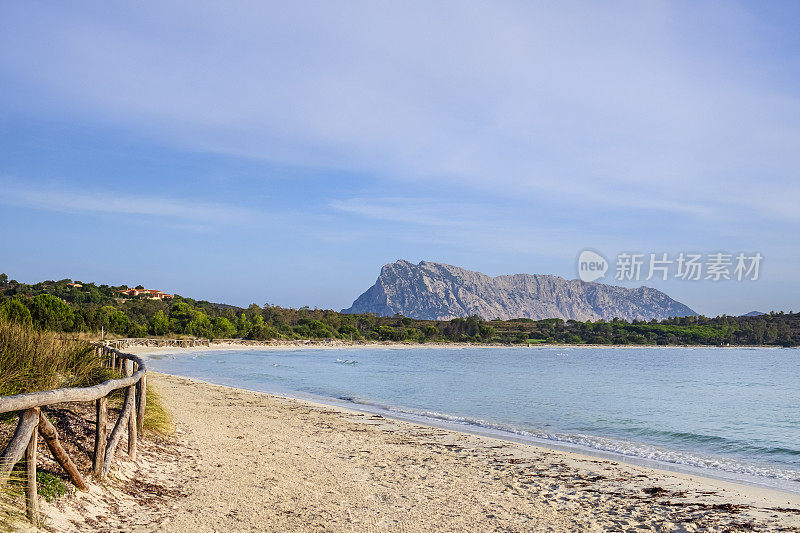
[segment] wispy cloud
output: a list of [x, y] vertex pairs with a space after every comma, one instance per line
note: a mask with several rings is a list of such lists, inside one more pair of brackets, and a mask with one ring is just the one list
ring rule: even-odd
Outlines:
[[378, 234], [399, 242], [409, 242], [421, 247], [451, 247], [457, 242], [461, 248], [476, 252], [511, 252], [524, 255], [536, 254], [551, 257], [570, 257], [582, 244], [591, 230], [567, 237], [560, 232], [537, 230], [537, 224], [518, 212], [519, 206], [504, 206], [446, 201], [438, 198], [410, 197], [361, 197], [333, 200], [328, 204], [332, 209], [355, 216], [359, 222], [358, 227], [363, 241], [371, 234]]
[[0, 40], [0, 67], [69, 103], [72, 108], [185, 147], [373, 174], [385, 180], [443, 182], [498, 196], [582, 196], [584, 200], [710, 218], [748, 205], [761, 216], [797, 221], [800, 129], [800, 102], [795, 89], [798, 74], [796, 62], [778, 48], [768, 27], [750, 10], [733, 3], [685, 4], [669, 2], [599, 5], [588, 2], [570, 10], [554, 4], [438, 2], [397, 5], [295, 3], [240, 7], [196, 2], [124, 9], [100, 19], [93, 13], [47, 7], [8, 8], [9, 23]]
[[[441, 200], [412, 198], [355, 198], [336, 200], [331, 201], [329, 205], [335, 210], [368, 218], [381, 220], [419, 225], [442, 227], [462, 227], [470, 224], [468, 217], [454, 216], [452, 212], [447, 215]], [[461, 205], [458, 210], [463, 213], [469, 210], [467, 206]]]
[[173, 227], [189, 230], [205, 230], [211, 225], [244, 225], [256, 221], [256, 214], [247, 209], [236, 206], [172, 198], [132, 195], [125, 192], [113, 193], [88, 190], [70, 190], [49, 184], [38, 184], [34, 186], [26, 186], [4, 179], [0, 191], [0, 203], [13, 206], [76, 214], [129, 216], [142, 220], [170, 221]]

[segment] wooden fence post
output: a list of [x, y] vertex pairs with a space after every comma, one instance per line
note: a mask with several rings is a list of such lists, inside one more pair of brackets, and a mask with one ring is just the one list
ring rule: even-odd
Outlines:
[[143, 374], [138, 383], [138, 393], [137, 400], [138, 398], [137, 419], [137, 429], [139, 433], [143, 433], [143, 428], [146, 403], [146, 374]]
[[129, 389], [131, 397], [131, 402], [132, 406], [128, 421], [128, 453], [131, 460], [135, 462], [137, 457], [137, 425], [138, 423], [137, 418], [136, 385], [131, 385]]
[[39, 431], [48, 447], [52, 455], [67, 473], [72, 483], [82, 491], [89, 490], [73, 462], [62, 446], [58, 437], [57, 431], [53, 425], [46, 417], [43, 411], [40, 410], [39, 417]]
[[24, 455], [31, 437], [34, 427], [38, 422], [38, 413], [37, 408], [31, 408], [25, 410], [20, 413], [19, 421], [12, 438], [0, 456], [0, 483], [5, 482], [16, 463], [20, 461]]
[[94, 475], [99, 478], [102, 477], [105, 459], [107, 426], [107, 395], [96, 400], [96, 418], [97, 422], [96, 426], [94, 447], [93, 470]]
[[113, 461], [116, 448], [122, 436], [125, 426], [129, 423], [129, 419], [133, 405], [133, 399], [131, 395], [135, 387], [131, 386], [126, 388], [125, 401], [121, 412], [108, 440], [105, 455], [105, 463], [102, 470], [103, 479], [107, 474]]
[[[39, 506], [37, 490], [37, 481], [36, 477], [37, 463], [38, 426], [35, 426], [26, 450], [26, 472], [27, 476], [25, 493], [26, 497], [26, 502], [27, 516], [31, 523], [38, 527], [39, 523]], [[38, 421], [39, 413], [39, 407], [33, 408]]]

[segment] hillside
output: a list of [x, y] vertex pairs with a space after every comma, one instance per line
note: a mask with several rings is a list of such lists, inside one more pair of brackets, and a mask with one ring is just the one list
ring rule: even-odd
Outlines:
[[535, 321], [529, 318], [487, 321], [475, 316], [445, 320], [417, 320], [399, 315], [343, 314], [330, 310], [250, 305], [246, 309], [187, 298], [176, 294], [170, 299], [154, 300], [141, 296], [126, 298], [118, 297], [125, 286], [115, 287], [90, 283], [75, 283], [68, 280], [42, 282], [34, 284], [19, 283], [0, 273], [0, 320], [33, 326], [38, 329], [65, 332], [71, 337], [83, 333], [99, 337], [101, 330], [108, 336], [186, 336], [216, 338], [240, 338], [258, 341], [292, 341], [308, 339], [340, 339], [346, 341], [380, 341], [432, 343], [463, 342], [528, 344], [534, 343], [700, 345], [748, 345], [759, 344], [793, 346], [800, 344], [800, 314], [771, 313], [754, 317], [720, 317], [688, 316], [650, 322], [617, 320], [579, 321], [556, 318]]
[[588, 283], [578, 280], [566, 280], [558, 276], [531, 274], [519, 274], [494, 277], [450, 265], [423, 261], [416, 265], [404, 260], [399, 260], [383, 267], [376, 283], [356, 300], [344, 313], [373, 313], [385, 316], [397, 314], [419, 319], [442, 320], [477, 315], [487, 319], [530, 318], [536, 320], [551, 318], [582, 321], [620, 318], [626, 320], [659, 320], [674, 317], [698, 315], [692, 309], [657, 290], [646, 287], [632, 289], [597, 283]]

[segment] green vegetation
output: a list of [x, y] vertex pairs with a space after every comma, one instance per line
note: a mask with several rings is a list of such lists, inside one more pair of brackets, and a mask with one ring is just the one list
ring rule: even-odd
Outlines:
[[[7, 482], [0, 485], [0, 531], [20, 531], [25, 519], [24, 513], [20, 504], [24, 497], [25, 475], [23, 468], [24, 462], [20, 462], [12, 472]], [[69, 492], [69, 487], [61, 478], [49, 472], [37, 471], [36, 475], [37, 483], [37, 494], [44, 498], [47, 502], [52, 502]]]
[[402, 316], [380, 317], [368, 314], [347, 315], [330, 310], [284, 308], [267, 304], [263, 307], [253, 304], [246, 309], [176, 296], [169, 300], [151, 300], [141, 297], [122, 297], [120, 290], [128, 288], [89, 283], [77, 284], [69, 280], [49, 281], [28, 285], [0, 276], [0, 319], [56, 331], [97, 334], [101, 329], [112, 335], [133, 337], [156, 336], [188, 336], [210, 338], [240, 338], [258, 340], [328, 339], [411, 342], [468, 342], [524, 344], [537, 343], [678, 345], [761, 345], [796, 346], [800, 344], [800, 315], [779, 313], [750, 317], [685, 317], [646, 322], [620, 320], [589, 322], [555, 319], [538, 320], [524, 319], [487, 321], [477, 316], [443, 321], [416, 320]]
[[[37, 490], [37, 494], [45, 498], [46, 502], [51, 502], [66, 494], [70, 490], [61, 478], [49, 472], [41, 471], [36, 471]], [[24, 489], [25, 481], [24, 462], [20, 462], [15, 468], [8, 482], [9, 488], [7, 491], [7, 497], [11, 498], [21, 496]]]
[[103, 366], [103, 362], [95, 353], [90, 345], [67, 334], [38, 330], [28, 324], [13, 323], [0, 317], [0, 395], [9, 395], [69, 386], [81, 386], [92, 385], [110, 377], [111, 371]]
[[61, 478], [48, 472], [37, 471], [36, 475], [37, 483], [37, 492], [40, 496], [44, 497], [46, 501], [51, 502], [66, 494], [68, 491], [68, 487]]

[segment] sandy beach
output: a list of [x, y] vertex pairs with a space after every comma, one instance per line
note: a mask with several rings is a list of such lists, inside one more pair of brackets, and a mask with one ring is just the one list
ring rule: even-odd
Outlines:
[[[453, 342], [442, 343], [436, 342], [419, 343], [413, 342], [391, 342], [375, 341], [353, 342], [336, 339], [329, 342], [316, 340], [292, 341], [251, 341], [237, 342], [221, 339], [208, 344], [188, 347], [141, 345], [133, 345], [122, 347], [125, 351], [145, 356], [184, 352], [234, 351], [301, 350], [338, 349], [346, 348], [350, 350], [369, 349], [504, 349], [510, 348], [539, 350], [592, 349], [617, 350], [632, 349], [642, 349], [641, 345], [574, 344], [561, 343], [557, 344], [544, 343], [531, 345]], [[690, 350], [711, 348], [721, 350], [740, 348], [761, 348], [775, 350], [796, 350], [800, 348], [785, 348], [761, 345], [735, 346], [675, 345], [647, 345], [647, 348], [667, 350], [677, 348]]]
[[[345, 348], [349, 350], [368, 349], [435, 349], [450, 348], [454, 349], [471, 348], [508, 348], [510, 345], [496, 344], [464, 343], [439, 343], [435, 342], [423, 343], [370, 341], [366, 342], [352, 342], [335, 339], [328, 342], [317, 340], [294, 340], [252, 341], [236, 342], [222, 339], [211, 342], [207, 345], [202, 344], [188, 347], [144, 345], [126, 345], [122, 347], [124, 351], [142, 356], [146, 356], [180, 352], [234, 351], [299, 350], [339, 349]], [[526, 345], [515, 345], [514, 347], [526, 348]], [[560, 346], [550, 345], [550, 347], [562, 347]]]
[[[64, 504], [49, 507], [49, 522], [54, 530], [81, 530], [83, 524], [99, 530], [162, 531], [571, 531], [800, 531], [800, 495], [790, 494], [632, 465], [571, 453], [424, 426], [306, 401], [214, 385], [181, 377], [152, 373], [149, 382], [161, 392], [165, 406], [172, 414], [177, 434], [167, 441], [146, 445], [138, 467], [125, 460], [106, 489], [115, 494], [77, 494]], [[97, 515], [87, 523], [79, 517]], [[135, 484], [140, 490], [123, 490]]]

